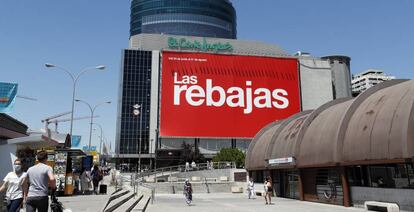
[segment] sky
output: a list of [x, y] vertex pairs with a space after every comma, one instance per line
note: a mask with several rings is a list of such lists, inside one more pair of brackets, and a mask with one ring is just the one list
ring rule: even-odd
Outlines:
[[[45, 0], [34, 1], [26, 0], [0, 0], [0, 82], [14, 82], [19, 84], [18, 95], [36, 98], [37, 102], [18, 98], [14, 110], [10, 115], [23, 122], [33, 130], [43, 128], [42, 119], [60, 113], [70, 111], [72, 95], [72, 83], [70, 77], [62, 71], [44, 68], [44, 63], [52, 63], [66, 68], [76, 74], [85, 68], [103, 64], [107, 67], [105, 71], [91, 71], [80, 77], [76, 87], [76, 98], [89, 102], [92, 106], [107, 101], [113, 101], [108, 105], [103, 105], [96, 109], [95, 115], [100, 115], [93, 121], [103, 126], [104, 136], [114, 149], [121, 51], [128, 46], [130, 0], [75, 0], [67, 1]], [[414, 39], [413, 14], [414, 1], [408, 0], [393, 1], [389, 0], [364, 1], [358, 0], [336, 1], [320, 0], [233, 0], [237, 15], [238, 39], [260, 41], [279, 46], [292, 54], [298, 51], [308, 52], [315, 56], [344, 55], [351, 57], [351, 73], [358, 73], [370, 68], [380, 69], [393, 76], [410, 79], [414, 79]], [[82, 146], [87, 145], [89, 137], [89, 120], [74, 121], [74, 135], [82, 135]], [[90, 111], [85, 104], [76, 103], [74, 117], [90, 116]], [[93, 131], [92, 145], [98, 145], [100, 130]], [[59, 124], [59, 132], [69, 132], [69, 122]]]

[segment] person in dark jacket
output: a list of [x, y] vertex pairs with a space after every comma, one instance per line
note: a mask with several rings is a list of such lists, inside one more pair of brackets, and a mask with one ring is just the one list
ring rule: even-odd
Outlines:
[[103, 177], [101, 172], [98, 166], [96, 165], [95, 164], [91, 173], [93, 184], [93, 190], [95, 194], [98, 194], [98, 187], [99, 183], [102, 179]]

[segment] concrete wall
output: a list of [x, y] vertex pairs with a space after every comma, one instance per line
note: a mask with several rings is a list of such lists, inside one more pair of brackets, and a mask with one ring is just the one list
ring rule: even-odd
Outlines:
[[180, 178], [191, 178], [192, 176], [201, 177], [203, 181], [204, 178], [216, 178], [219, 180], [220, 177], [223, 176], [227, 176], [230, 182], [233, 182], [234, 180], [234, 172], [243, 172], [247, 171], [243, 169], [215, 169], [215, 170], [195, 171], [186, 172], [182, 172], [175, 174], [171, 175]]
[[1, 160], [0, 167], [0, 181], [2, 182], [5, 176], [11, 171], [13, 171], [13, 164], [14, 162], [11, 155], [13, 155], [15, 158], [15, 154], [17, 149], [16, 145], [10, 145], [6, 144], [4, 145], [0, 145], [0, 162]]
[[350, 59], [350, 57], [337, 55], [338, 56], [330, 56], [322, 57], [322, 59], [326, 59], [330, 63], [332, 70], [332, 79], [334, 87], [334, 99], [350, 97], [352, 96], [351, 85]]
[[397, 203], [401, 210], [414, 211], [414, 189], [399, 189], [383, 188], [361, 187], [352, 186], [350, 190], [352, 203], [355, 205], [363, 205], [365, 201], [377, 201], [384, 202]]
[[[243, 192], [247, 191], [246, 190], [246, 183], [232, 182], [214, 183], [192, 182], [192, 185], [194, 193], [231, 193], [231, 188], [235, 186], [236, 187], [242, 188]], [[165, 182], [167, 183], [160, 183], [148, 184], [150, 185], [156, 188], [155, 189], [156, 194], [166, 193], [171, 194], [176, 193], [174, 194], [179, 194], [183, 193], [184, 183], [180, 182], [170, 183]]]
[[151, 81], [151, 89], [150, 110], [150, 121], [149, 134], [150, 144], [149, 142], [150, 147], [149, 152], [150, 154], [154, 154], [156, 149], [157, 132], [158, 126], [158, 110], [159, 110], [158, 106], [159, 92], [159, 80], [160, 72], [159, 74], [160, 66], [160, 52], [158, 51], [153, 51], [152, 54], [152, 60]]
[[306, 110], [315, 109], [327, 102], [333, 100], [332, 78], [331, 69], [328, 61], [317, 58], [309, 58], [305, 57], [303, 58], [299, 58], [300, 68], [300, 75], [302, 106], [302, 110]]

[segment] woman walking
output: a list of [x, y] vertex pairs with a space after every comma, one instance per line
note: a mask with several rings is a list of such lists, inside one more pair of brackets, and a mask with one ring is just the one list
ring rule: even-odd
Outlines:
[[271, 204], [271, 196], [273, 192], [272, 184], [271, 182], [271, 178], [269, 177], [267, 177], [265, 181], [264, 188], [265, 186], [265, 196], [266, 204]]
[[192, 195], [193, 191], [192, 186], [188, 179], [186, 179], [184, 185], [184, 194], [186, 198], [186, 202], [189, 207], [192, 201]]
[[19, 211], [23, 201], [23, 183], [26, 176], [26, 173], [22, 171], [22, 164], [19, 158], [14, 161], [14, 170], [13, 172], [9, 172], [4, 179], [3, 185], [0, 188], [0, 192], [2, 192], [7, 189], [6, 193], [7, 207], [7, 211], [10, 212], [14, 212]]
[[89, 171], [87, 171], [87, 170], [83, 168], [81, 172], [82, 172], [81, 175], [80, 179], [81, 181], [81, 188], [82, 194], [84, 194], [88, 192], [89, 192], [89, 187], [91, 179]]

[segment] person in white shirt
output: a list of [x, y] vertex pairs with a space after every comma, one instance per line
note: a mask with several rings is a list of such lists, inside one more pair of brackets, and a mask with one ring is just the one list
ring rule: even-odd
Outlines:
[[185, 163], [185, 172], [188, 172], [190, 168], [190, 165], [188, 161]]
[[247, 186], [248, 197], [249, 199], [254, 198], [255, 195], [254, 192], [255, 194], [254, 189], [254, 183], [253, 178], [250, 178], [248, 183]]
[[0, 188], [0, 192], [2, 192], [7, 189], [6, 193], [7, 207], [8, 212], [14, 212], [19, 211], [20, 208], [22, 204], [24, 195], [23, 194], [23, 183], [26, 176], [26, 173], [22, 171], [22, 164], [19, 158], [14, 161], [14, 171], [7, 174], [3, 181], [4, 181], [2, 186]]
[[193, 171], [196, 170], [197, 167], [195, 162], [193, 161], [192, 160], [191, 167]]

